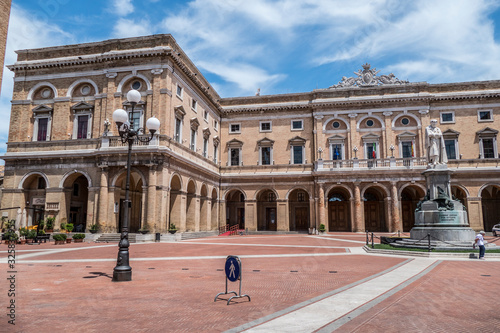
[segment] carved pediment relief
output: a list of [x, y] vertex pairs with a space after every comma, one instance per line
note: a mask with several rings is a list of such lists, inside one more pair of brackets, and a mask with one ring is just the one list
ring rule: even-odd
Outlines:
[[447, 130], [441, 133], [445, 137], [452, 138], [450, 137], [457, 138], [460, 134], [460, 132], [450, 129]]
[[330, 143], [342, 143], [345, 139], [345, 137], [340, 135], [334, 135], [330, 137], [329, 136], [328, 141]]
[[203, 131], [203, 136], [206, 140], [211, 134], [210, 129], [207, 127], [208, 128], [204, 128]]
[[214, 136], [213, 141], [213, 142], [215, 146], [219, 146], [220, 142], [220, 140], [218, 136]]
[[379, 135], [372, 133], [368, 133], [370, 134], [367, 134], [363, 136], [362, 135], [362, 140], [364, 141], [368, 141], [372, 140], [373, 142], [373, 140], [378, 141], [380, 137]]
[[500, 131], [487, 127], [475, 133], [480, 137], [495, 137], [498, 133]]
[[412, 139], [416, 137], [416, 134], [412, 132], [406, 131], [405, 132], [398, 134], [397, 137], [399, 140], [406, 139]]
[[289, 145], [305, 145], [305, 144], [307, 140], [299, 136], [295, 136], [295, 137], [289, 140]]
[[190, 123], [191, 127], [193, 130], [197, 130], [200, 124], [197, 118], [193, 117], [192, 119], [191, 117]]
[[74, 112], [86, 110], [85, 111], [91, 110], [95, 107], [93, 105], [83, 102], [79, 102], [71, 107], [71, 110]]
[[371, 69], [371, 64], [365, 63], [362, 70], [361, 69], [353, 73], [358, 77], [350, 77], [348, 78], [344, 76], [341, 81], [337, 84], [330, 87], [331, 88], [356, 87], [370, 87], [380, 85], [397, 85], [408, 84], [408, 81], [397, 79], [393, 73], [386, 75], [377, 75], [380, 71], [375, 68]]

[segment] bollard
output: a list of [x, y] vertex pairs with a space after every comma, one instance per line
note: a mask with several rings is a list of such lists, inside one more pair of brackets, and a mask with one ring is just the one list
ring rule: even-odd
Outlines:
[[370, 245], [369, 244], [369, 231], [366, 231], [366, 246]]
[[398, 237], [400, 237], [400, 230], [398, 230]]
[[371, 246], [373, 250], [374, 247], [374, 236], [372, 231], [371, 236]]
[[428, 233], [427, 237], [428, 235], [428, 252], [431, 252], [431, 246], [430, 233]]
[[155, 238], [155, 242], [160, 242], [160, 237], [161, 237], [160, 233], [156, 233]]

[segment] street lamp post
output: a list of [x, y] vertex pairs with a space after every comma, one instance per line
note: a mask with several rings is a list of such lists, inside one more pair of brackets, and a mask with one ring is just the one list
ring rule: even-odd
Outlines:
[[134, 129], [134, 108], [141, 99], [141, 95], [139, 91], [135, 90], [130, 90], [127, 94], [127, 99], [131, 106], [131, 110], [129, 115], [124, 109], [118, 109], [113, 112], [113, 119], [117, 126], [122, 143], [128, 143], [127, 169], [124, 204], [125, 208], [124, 212], [116, 267], [114, 268], [112, 282], [131, 281], [132, 275], [132, 269], [129, 265], [129, 247], [128, 232], [130, 219], [129, 212], [131, 206], [130, 197], [131, 156], [132, 146], [136, 139], [142, 142], [149, 142], [153, 139], [155, 132], [160, 128], [160, 123], [158, 119], [154, 117], [149, 118], [146, 123], [146, 127], [149, 129], [150, 135], [146, 137], [142, 136], [145, 132], [144, 128]]

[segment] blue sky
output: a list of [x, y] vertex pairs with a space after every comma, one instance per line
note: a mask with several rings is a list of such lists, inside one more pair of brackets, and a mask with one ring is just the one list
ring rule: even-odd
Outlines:
[[[500, 0], [419, 0], [409, 1], [387, 0], [209, 0], [180, 1], [174, 0], [91, 0], [81, 1], [59, 0], [13, 0], [7, 45], [6, 64], [13, 64], [16, 60], [15, 50], [162, 33], [170, 33], [222, 97], [254, 95], [259, 87], [262, 95], [311, 91], [317, 88], [326, 88], [339, 82], [343, 76], [351, 77], [366, 61], [384, 74], [393, 73], [399, 78], [413, 82], [425, 81], [435, 83], [499, 79], [500, 39]], [[0, 115], [4, 120], [9, 116], [13, 74], [5, 68], [0, 103]], [[0, 122], [0, 154], [5, 151], [9, 122]]]

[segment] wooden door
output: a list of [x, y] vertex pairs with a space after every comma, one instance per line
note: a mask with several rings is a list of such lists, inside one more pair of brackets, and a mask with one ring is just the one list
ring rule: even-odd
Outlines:
[[245, 209], [243, 208], [237, 208], [237, 218], [238, 228], [242, 230], [246, 229], [245, 228]]
[[379, 202], [375, 202], [367, 201], [364, 203], [365, 209], [365, 228], [367, 231], [374, 232], [378, 232], [383, 231], [381, 227]]
[[330, 201], [329, 204], [329, 231], [350, 231], [348, 217], [348, 202], [344, 201]]
[[403, 232], [408, 232], [413, 228], [414, 224], [414, 215], [415, 215], [414, 211], [415, 209], [412, 201], [403, 201], [401, 202], [402, 210], [402, 216]]
[[276, 231], [277, 229], [276, 212], [276, 208], [266, 208], [266, 222], [267, 228], [265, 229], [272, 231]]
[[309, 227], [308, 218], [308, 211], [307, 207], [296, 207], [295, 210], [295, 229], [298, 231], [307, 231]]

